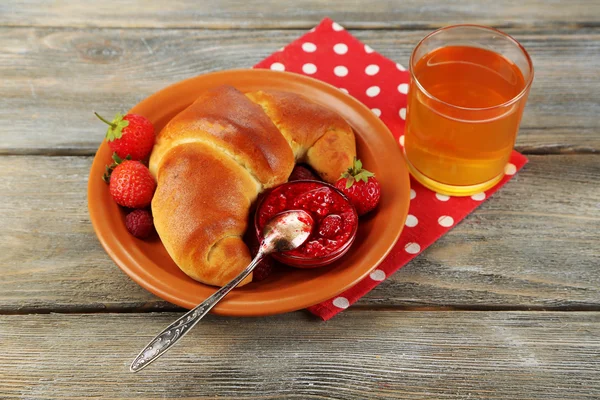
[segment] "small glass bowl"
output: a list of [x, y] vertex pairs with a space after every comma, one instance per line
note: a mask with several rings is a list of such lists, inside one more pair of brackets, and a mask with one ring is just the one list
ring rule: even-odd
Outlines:
[[309, 183], [329, 188], [341, 196], [347, 203], [355, 216], [356, 222], [353, 227], [349, 237], [345, 243], [340, 247], [332, 252], [326, 255], [318, 257], [301, 256], [286, 254], [290, 252], [273, 253], [271, 256], [278, 261], [287, 265], [298, 268], [315, 268], [329, 264], [339, 259], [348, 251], [355, 240], [359, 221], [357, 213], [349, 198], [334, 186], [328, 183], [312, 180], [298, 180], [283, 184], [277, 187], [272, 189], [263, 196], [257, 205], [254, 219], [254, 223], [257, 236], [261, 242], [262, 234], [259, 224], [259, 216], [262, 205], [265, 199], [269, 197], [273, 192], [278, 191], [295, 184], [304, 183]]

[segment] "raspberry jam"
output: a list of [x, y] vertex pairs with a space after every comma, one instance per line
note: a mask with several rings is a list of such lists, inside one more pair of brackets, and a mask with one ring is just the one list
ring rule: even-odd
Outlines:
[[348, 250], [354, 239], [358, 223], [358, 215], [349, 200], [334, 187], [326, 183], [315, 181], [293, 181], [277, 187], [265, 196], [258, 206], [255, 218], [255, 224], [258, 235], [261, 239], [261, 232], [266, 223], [278, 213], [288, 210], [303, 210], [307, 212], [313, 217], [314, 223], [311, 235], [304, 244], [296, 249], [286, 252], [273, 254], [274, 258], [288, 265], [304, 268], [318, 267], [329, 263], [338, 259]]

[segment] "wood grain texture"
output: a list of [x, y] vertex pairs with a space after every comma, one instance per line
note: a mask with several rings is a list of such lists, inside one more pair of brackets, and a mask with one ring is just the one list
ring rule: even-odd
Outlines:
[[[298, 0], [292, 3], [225, 0], [216, 2], [140, 0], [95, 2], [28, 0], [0, 1], [0, 255], [0, 315], [0, 325], [0, 399], [166, 398], [431, 399], [600, 399], [600, 311], [600, 299], [600, 161], [596, 153], [600, 152], [600, 69], [600, 3], [596, 0], [553, 1], [535, 0], [425, 2], [421, 0], [341, 1]], [[432, 247], [339, 316], [324, 324], [304, 311], [266, 318], [237, 319], [208, 316], [193, 332], [150, 369], [134, 376], [127, 371], [129, 362], [152, 337], [180, 314], [169, 312], [136, 314], [148, 311], [171, 311], [178, 308], [141, 289], [115, 266], [98, 243], [88, 218], [86, 188], [91, 159], [105, 131], [92, 115], [92, 109], [109, 114], [126, 109], [152, 93], [176, 81], [215, 70], [251, 66], [317, 24], [325, 16], [332, 17], [373, 48], [405, 65], [413, 47], [426, 33], [442, 25], [465, 22], [503, 27], [525, 45], [534, 60], [536, 76], [516, 148], [530, 154], [574, 154], [530, 157], [531, 161], [509, 184]], [[497, 310], [581, 310], [577, 312], [501, 311]], [[32, 312], [96, 313], [25, 315]]]
[[[3, 79], [0, 101], [0, 120], [10, 121], [10, 124], [0, 124], [0, 154], [93, 154], [106, 129], [92, 114], [93, 109], [110, 116], [116, 111], [128, 109], [147, 96], [170, 84], [199, 74], [223, 69], [249, 67], [301, 35], [304, 31], [268, 31], [136, 30], [100, 29], [76, 30], [33, 28], [0, 28], [0, 75]], [[598, 152], [600, 148], [600, 104], [597, 100], [600, 87], [600, 33], [592, 29], [560, 31], [510, 29], [510, 33], [523, 43], [533, 57], [536, 74], [516, 148], [532, 153], [573, 153]], [[406, 64], [412, 48], [428, 31], [355, 31], [357, 37], [395, 61]]]
[[[416, 259], [362, 299], [357, 307], [437, 307], [491, 309], [521, 309], [525, 308], [600, 310], [600, 276], [597, 270], [600, 260], [600, 163], [597, 155], [573, 155], [569, 156], [532, 156], [529, 164], [514, 179], [470, 216]], [[82, 157], [0, 156], [0, 313], [163, 310], [176, 308], [140, 288], [117, 268], [102, 249], [94, 234], [87, 212], [86, 186], [91, 157]]]
[[3, 399], [78, 399], [100, 397], [104, 399], [160, 398], [345, 399], [596, 399], [600, 397], [600, 356], [600, 313], [458, 312], [391, 312], [347, 311], [325, 324], [300, 313], [257, 319], [220, 318], [209, 316], [175, 347], [155, 364], [135, 375], [128, 372], [128, 365], [137, 353], [155, 334], [179, 315], [175, 313], [144, 314], [48, 315], [0, 316], [0, 393]]
[[201, 2], [190, 0], [166, 3], [160, 0], [142, 1], [124, 1], [113, 0], [98, 2], [92, 7], [86, 1], [4, 0], [0, 5], [0, 25], [21, 26], [121, 27], [134, 28], [201, 28], [224, 29], [311, 28], [326, 15], [351, 28], [371, 29], [386, 28], [431, 28], [454, 23], [474, 23], [506, 27], [517, 26], [598, 26], [600, 19], [600, 4], [594, 0], [550, 1], [538, 0], [507, 0], [503, 1], [485, 0], [480, 1], [454, 0], [439, 2], [416, 0], [386, 0], [370, 1], [367, 8], [363, 1], [351, 0], [324, 1], [320, 0], [296, 0], [292, 2], [283, 2], [276, 0], [250, 1], [222, 0], [218, 2]]

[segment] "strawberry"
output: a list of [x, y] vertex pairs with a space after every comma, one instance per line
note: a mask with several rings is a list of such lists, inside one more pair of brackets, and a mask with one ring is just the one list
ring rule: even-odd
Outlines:
[[319, 180], [315, 174], [309, 169], [301, 165], [296, 165], [293, 170], [288, 179], [288, 181], [305, 180]]
[[155, 182], [147, 167], [139, 161], [125, 160], [114, 168], [110, 177], [109, 187], [109, 191], [116, 203], [122, 206], [130, 208], [143, 208], [148, 206], [151, 202], [156, 186]]
[[142, 116], [134, 114], [127, 114], [124, 116], [117, 113], [112, 122], [110, 122], [102, 117], [97, 113], [93, 113], [102, 121], [109, 125], [106, 135], [109, 147], [121, 158], [123, 159], [129, 156], [134, 160], [145, 160], [150, 154], [154, 145], [155, 139], [155, 131], [153, 125], [149, 120]]
[[114, 169], [125, 160], [131, 160], [131, 157], [128, 155], [125, 159], [121, 159], [117, 154], [118, 153], [113, 153], [112, 157], [113, 161], [114, 162], [109, 165], [105, 165], [105, 172], [102, 177], [103, 180], [108, 184], [110, 181], [110, 177]]
[[361, 161], [355, 158], [352, 167], [342, 174], [340, 179], [336, 182], [335, 186], [347, 196], [355, 207], [359, 216], [363, 215], [372, 210], [376, 207], [379, 201], [381, 193], [380, 186], [373, 173], [363, 169]]
[[129, 232], [134, 236], [138, 238], [146, 238], [152, 233], [154, 229], [153, 220], [152, 216], [148, 210], [142, 209], [138, 209], [131, 212], [126, 216], [125, 221], [126, 227]]

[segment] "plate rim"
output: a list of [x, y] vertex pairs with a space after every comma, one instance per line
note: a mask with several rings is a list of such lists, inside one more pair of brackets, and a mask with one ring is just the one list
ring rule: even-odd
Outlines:
[[[190, 308], [194, 305], [165, 290], [157, 284], [155, 276], [144, 269], [119, 239], [114, 235], [107, 234], [100, 224], [101, 202], [92, 200], [98, 184], [94, 182], [94, 175], [95, 165], [101, 162], [98, 155], [102, 152], [103, 146], [108, 147], [103, 139], [93, 159], [88, 178], [87, 196], [88, 210], [94, 231], [103, 248], [116, 265], [135, 282], [143, 288], [164, 300], [185, 308]], [[264, 69], [229, 69], [205, 73], [176, 82], [157, 91], [148, 96], [131, 108], [128, 112], [132, 112], [146, 104], [152, 102], [164, 92], [175, 90], [179, 87], [184, 87], [199, 79], [209, 79], [216, 76], [234, 74], [249, 74], [271, 76], [283, 79], [299, 80], [314, 88], [332, 90], [354, 109], [358, 108], [372, 116], [368, 122], [377, 125], [376, 132], [385, 131], [394, 144], [393, 150], [402, 162], [402, 172], [396, 171], [403, 176], [397, 179], [399, 183], [406, 182], [405, 199], [395, 206], [404, 205], [400, 213], [404, 221], [407, 215], [410, 203], [410, 182], [408, 170], [405, 164], [402, 152], [389, 128], [365, 105], [355, 98], [326, 82], [300, 74], [289, 72], [275, 71]], [[311, 296], [311, 300], [300, 300], [293, 305], [276, 307], [271, 305], [272, 301], [261, 304], [272, 307], [264, 311], [245, 307], [227, 305], [223, 302], [212, 310], [213, 314], [232, 316], [262, 316], [279, 314], [304, 309], [332, 298], [354, 286], [364, 279], [374, 269], [381, 264], [394, 247], [405, 227], [402, 220], [400, 228], [385, 249], [371, 266], [344, 284], [326, 294], [297, 297], [301, 299]], [[127, 263], [133, 263], [135, 268], [130, 267]]]

